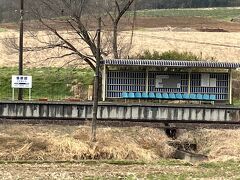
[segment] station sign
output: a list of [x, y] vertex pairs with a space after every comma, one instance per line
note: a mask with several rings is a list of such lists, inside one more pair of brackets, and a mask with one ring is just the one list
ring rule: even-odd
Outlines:
[[32, 87], [32, 76], [15, 75], [14, 75], [12, 75], [12, 88], [20, 88], [24, 89], [22, 88], [31, 89]]

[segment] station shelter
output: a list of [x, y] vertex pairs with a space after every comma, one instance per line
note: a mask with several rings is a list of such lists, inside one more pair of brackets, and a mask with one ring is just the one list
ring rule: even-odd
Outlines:
[[101, 61], [102, 67], [102, 100], [104, 101], [114, 99], [119, 99], [123, 98], [123, 93], [163, 94], [164, 93], [185, 95], [190, 94], [199, 94], [202, 96], [214, 95], [214, 101], [218, 103], [232, 104], [232, 71], [235, 69], [240, 68], [240, 63], [233, 63], [201, 61], [190, 61], [168, 60], [149, 60], [127, 59], [110, 59]]

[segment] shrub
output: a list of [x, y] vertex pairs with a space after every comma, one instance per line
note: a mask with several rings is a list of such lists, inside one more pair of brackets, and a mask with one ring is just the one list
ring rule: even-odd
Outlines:
[[190, 52], [185, 52], [171, 51], [167, 51], [162, 53], [156, 52], [158, 51], [154, 51], [151, 53], [148, 49], [141, 54], [137, 54], [137, 56], [133, 58], [142, 59], [158, 60], [162, 59], [167, 60], [185, 60], [189, 61], [196, 60], [202, 60], [202, 58]]

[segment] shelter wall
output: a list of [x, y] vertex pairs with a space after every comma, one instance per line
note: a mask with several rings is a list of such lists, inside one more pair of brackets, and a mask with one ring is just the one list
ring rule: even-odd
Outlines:
[[[225, 101], [229, 100], [229, 73], [221, 72], [210, 73], [192, 72], [193, 73], [185, 72], [160, 72], [152, 71], [154, 72], [142, 71], [128, 71], [120, 70], [118, 71], [108, 71], [106, 79], [106, 98], [121, 98], [122, 92], [145, 92], [178, 93], [195, 93], [208, 94], [212, 94], [216, 95], [216, 99], [220, 101]], [[179, 88], [169, 88], [165, 87], [159, 88], [156, 87], [156, 80], [157, 76], [161, 76], [162, 75], [173, 76], [179, 79]], [[213, 79], [215, 82], [215, 86], [202, 86], [202, 78], [203, 74], [209, 74], [209, 79]]]

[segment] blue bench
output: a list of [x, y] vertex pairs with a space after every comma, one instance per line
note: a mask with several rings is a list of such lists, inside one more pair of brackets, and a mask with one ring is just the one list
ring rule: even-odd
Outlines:
[[212, 101], [212, 102], [216, 101], [216, 95], [210, 94], [197, 94], [193, 93], [189, 94], [183, 93], [156, 93], [152, 92], [148, 93], [144, 92], [135, 92], [137, 93], [131, 92], [123, 92], [121, 97], [125, 99], [150, 99], [167, 100], [190, 100], [207, 101]]
[[146, 92], [142, 93], [142, 98], [144, 99], [148, 99], [149, 97], [148, 93], [144, 93]]
[[183, 95], [179, 93], [176, 94], [176, 99], [181, 100], [183, 100]]

